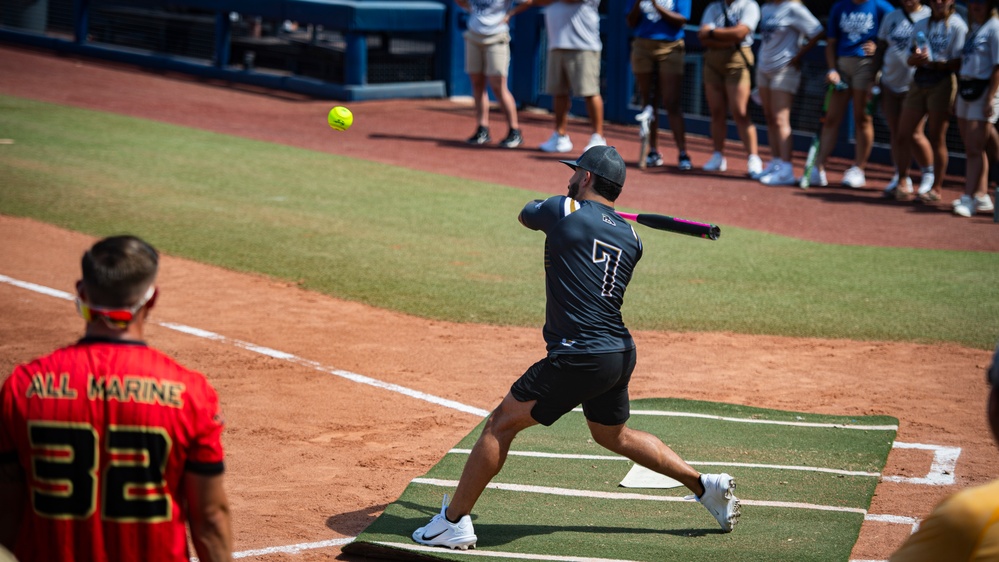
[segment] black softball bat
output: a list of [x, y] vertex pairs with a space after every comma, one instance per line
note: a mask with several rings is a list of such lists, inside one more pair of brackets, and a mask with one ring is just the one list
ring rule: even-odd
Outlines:
[[720, 235], [720, 228], [716, 225], [698, 222], [664, 215], [652, 214], [636, 214], [617, 212], [620, 216], [626, 219], [635, 221], [645, 226], [656, 229], [714, 240], [718, 239]]

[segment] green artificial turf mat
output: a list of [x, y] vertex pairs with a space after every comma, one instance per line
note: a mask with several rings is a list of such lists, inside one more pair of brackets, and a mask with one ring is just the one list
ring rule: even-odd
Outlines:
[[481, 423], [423, 477], [415, 479], [370, 527], [344, 548], [343, 552], [404, 560], [550, 560], [711, 561], [728, 558], [765, 561], [848, 560], [896, 433], [897, 419], [885, 416], [829, 416], [671, 399], [633, 400], [630, 426], [656, 434], [702, 473], [727, 472], [737, 478], [737, 495], [742, 501], [742, 517], [734, 532], [725, 535], [702, 505], [682, 499], [690, 493], [686, 488], [660, 489], [623, 488], [618, 485], [633, 465], [591, 442], [582, 413], [571, 412], [550, 428], [532, 427], [516, 438], [504, 468], [482, 495], [472, 516], [478, 538], [477, 549], [467, 552], [417, 546], [409, 535], [439, 511], [443, 494], [452, 492], [467, 458], [467, 452], [481, 431]]

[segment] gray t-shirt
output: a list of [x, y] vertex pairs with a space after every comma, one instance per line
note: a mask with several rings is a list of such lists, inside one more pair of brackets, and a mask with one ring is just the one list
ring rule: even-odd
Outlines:
[[915, 36], [921, 32], [925, 34], [929, 41], [932, 61], [943, 62], [960, 58], [962, 49], [968, 30], [966, 22], [958, 14], [953, 13], [944, 21], [934, 21], [928, 18], [915, 23], [913, 37], [913, 46], [915, 42]]
[[989, 79], [996, 65], [999, 65], [999, 19], [991, 16], [979, 29], [977, 25], [972, 28], [968, 34], [969, 39], [962, 50], [960, 76], [969, 79]]
[[[506, 14], [514, 3], [514, 0], [469, 0], [469, 16], [467, 22], [467, 28], [472, 31], [481, 35], [489, 36], [509, 32], [509, 25], [504, 21]], [[517, 0], [518, 4], [524, 0]]]
[[818, 19], [800, 2], [792, 1], [786, 1], [778, 3], [769, 2], [763, 6], [758, 30], [762, 37], [757, 60], [758, 69], [762, 72], [773, 72], [787, 66], [798, 51], [804, 38], [806, 40], [822, 32], [823, 28]]
[[598, 7], [601, 0], [582, 0], [577, 3], [570, 3], [557, 1], [545, 8], [545, 23], [547, 31], [548, 49], [560, 49], [594, 51], [601, 51], [602, 45], [599, 34], [599, 18]]
[[760, 8], [755, 0], [733, 0], [730, 4], [723, 0], [719, 0], [710, 4], [705, 10], [702, 16], [701, 27], [707, 25], [713, 28], [722, 28], [733, 27], [739, 24], [745, 24], [750, 31], [740, 45], [750, 47], [753, 43], [753, 35], [760, 21]]
[[[878, 32], [878, 39], [887, 43], [881, 71], [881, 85], [896, 93], [908, 92], [915, 69], [906, 62], [911, 53], [914, 35], [914, 23], [928, 18], [931, 13], [931, 9], [923, 4], [917, 11], [906, 16], [904, 9], [900, 8], [887, 15], [880, 25]], [[909, 21], [910, 17], [913, 23]]]

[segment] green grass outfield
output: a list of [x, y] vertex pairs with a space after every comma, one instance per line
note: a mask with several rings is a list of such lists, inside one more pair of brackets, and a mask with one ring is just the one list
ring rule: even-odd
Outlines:
[[[257, 272], [295, 282], [312, 290], [426, 318], [504, 325], [540, 326], [543, 322], [544, 298], [542, 258], [543, 235], [521, 227], [515, 217], [528, 200], [557, 193], [566, 179], [553, 171], [551, 194], [538, 193], [121, 116], [0, 96], [0, 132], [17, 142], [0, 148], [0, 213], [28, 217], [97, 236], [128, 232], [143, 236], [167, 253], [240, 271]], [[949, 342], [991, 350], [999, 329], [999, 256], [990, 253], [863, 247], [814, 243], [722, 225], [724, 233], [718, 243], [642, 229], [646, 252], [628, 292], [624, 312], [628, 325], [639, 330], [712, 331], [869, 340]]]
[[[698, 503], [679, 501], [690, 492], [686, 488], [644, 489], [618, 487], [633, 464], [592, 443], [581, 412], [570, 413], [550, 428], [532, 427], [518, 437], [504, 467], [477, 504], [473, 517], [478, 543], [475, 557], [441, 548], [419, 551], [416, 556], [439, 560], [502, 560], [504, 556], [566, 556], [649, 562], [729, 560], [735, 551], [740, 561], [815, 561], [848, 560], [895, 436], [896, 419], [887, 416], [843, 417], [778, 411], [724, 404], [668, 399], [633, 400], [630, 425], [663, 437], [684, 459], [703, 472], [727, 472], [735, 476], [743, 515], [733, 534], [723, 534], [710, 514]], [[344, 547], [344, 552], [414, 559], [410, 534], [438, 512], [443, 494], [452, 492], [481, 424], [424, 476], [413, 481], [396, 501], [350, 545]], [[693, 413], [700, 417], [654, 416], [663, 412]]]

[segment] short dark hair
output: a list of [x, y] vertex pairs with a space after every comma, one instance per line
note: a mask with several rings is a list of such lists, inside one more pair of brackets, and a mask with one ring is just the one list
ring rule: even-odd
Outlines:
[[617, 199], [622, 191], [622, 186], [615, 183], [601, 176], [591, 173], [593, 180], [593, 187], [594, 191], [608, 200], [613, 202]]
[[132, 306], [140, 300], [154, 281], [158, 270], [158, 252], [149, 244], [137, 237], [130, 235], [120, 235], [106, 238], [95, 243], [83, 256], [81, 265], [83, 280], [88, 302], [96, 306], [120, 308]]

